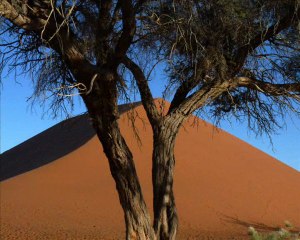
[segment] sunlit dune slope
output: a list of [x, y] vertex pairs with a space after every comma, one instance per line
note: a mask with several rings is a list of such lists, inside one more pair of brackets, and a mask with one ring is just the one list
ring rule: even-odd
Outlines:
[[[300, 173], [235, 137], [199, 119], [196, 127], [191, 126], [196, 118], [191, 118], [181, 130], [176, 144], [175, 194], [180, 220], [179, 239], [238, 239], [247, 237], [247, 226], [252, 225], [266, 229], [274, 229], [288, 220], [296, 226], [300, 227]], [[113, 181], [101, 145], [95, 135], [83, 136], [79, 134], [72, 139], [66, 134], [60, 134], [57, 140], [55, 131], [46, 130], [43, 134], [49, 137], [36, 138], [33, 144], [27, 143], [27, 148], [13, 148], [10, 154], [14, 155], [14, 166], [25, 164], [29, 157], [33, 156], [32, 162], [38, 162], [45, 157], [49, 160], [38, 165], [39, 167], [21, 174], [15, 173], [1, 183], [1, 238], [6, 239], [73, 239], [124, 239], [124, 230], [123, 215]], [[138, 114], [136, 125], [142, 143], [140, 147], [132, 130], [126, 113], [121, 115], [120, 124], [124, 136], [133, 152], [144, 195], [150, 209], [152, 196], [151, 174], [152, 133], [142, 106], [136, 106], [134, 115]], [[92, 131], [87, 117], [73, 124], [87, 131]], [[31, 154], [40, 147], [49, 145], [37, 154]], [[51, 147], [58, 140], [63, 147]], [[67, 149], [74, 151], [61, 154], [55, 151], [61, 151]], [[27, 156], [27, 160], [23, 162], [23, 156]], [[11, 160], [6, 157], [5, 162]]]

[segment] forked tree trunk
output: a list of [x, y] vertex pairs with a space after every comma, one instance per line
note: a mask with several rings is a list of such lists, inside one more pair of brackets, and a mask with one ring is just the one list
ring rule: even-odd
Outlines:
[[149, 214], [142, 194], [141, 189], [134, 165], [133, 159], [132, 155], [119, 131], [118, 127], [115, 121], [111, 121], [108, 126], [103, 126], [99, 127], [100, 123], [97, 128], [97, 134], [104, 147], [104, 151], [109, 160], [109, 164], [112, 175], [116, 183], [117, 190], [119, 195], [120, 202], [123, 208], [126, 226], [126, 239], [129, 240], [153, 240], [154, 238]]
[[[104, 151], [108, 159], [111, 173], [115, 181], [119, 197], [120, 202], [123, 208], [126, 226], [126, 240], [154, 240], [155, 237], [149, 214], [142, 193], [137, 174], [135, 168], [132, 155], [124, 139], [121, 134], [117, 121], [118, 117], [117, 104], [117, 91], [114, 84], [109, 83], [114, 80], [111, 75], [109, 79], [101, 79], [101, 87], [95, 82], [93, 90], [91, 93], [83, 97], [99, 139], [103, 145]], [[107, 82], [106, 84], [102, 83], [105, 81]]]
[[177, 120], [170, 120], [161, 121], [158, 125], [153, 127], [154, 136], [153, 153], [153, 166], [152, 170], [153, 192], [154, 196], [153, 200], [154, 216], [154, 229], [157, 240], [174, 240], [176, 237], [178, 226], [178, 219], [173, 189], [173, 178], [175, 163], [174, 149], [175, 145], [175, 140], [180, 126], [183, 120], [183, 117], [178, 117]]

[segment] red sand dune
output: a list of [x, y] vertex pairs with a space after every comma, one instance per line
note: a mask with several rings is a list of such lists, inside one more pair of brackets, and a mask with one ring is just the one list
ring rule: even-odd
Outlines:
[[[75, 239], [124, 239], [124, 230], [123, 215], [113, 181], [101, 146], [96, 137], [88, 134], [84, 137], [71, 131], [63, 135], [57, 126], [1, 155], [3, 167], [12, 173], [1, 182], [1, 239], [26, 239], [30, 240], [39, 239]], [[300, 173], [248, 144], [221, 130], [216, 131], [213, 126], [200, 120], [198, 127], [191, 127], [194, 118], [191, 118], [180, 132], [176, 146], [175, 194], [180, 220], [179, 239], [241, 239], [246, 237], [248, 226], [271, 230], [276, 228], [287, 220], [300, 227]], [[140, 149], [129, 125], [127, 114], [123, 114], [120, 119], [121, 129], [133, 152], [144, 195], [150, 208], [152, 207], [151, 166], [152, 132], [142, 106], [138, 106], [134, 109], [144, 121], [137, 119], [136, 123], [142, 142]], [[75, 150], [56, 159], [58, 149], [57, 144], [73, 145], [67, 149]], [[91, 130], [86, 117], [76, 125], [76, 132], [83, 132]], [[6, 164], [9, 158], [13, 159], [13, 165]], [[62, 127], [68, 130], [70, 120]], [[79, 148], [73, 141], [82, 143]], [[41, 144], [43, 152], [37, 150]], [[39, 164], [39, 159], [46, 159]], [[59, 139], [55, 136], [60, 132]], [[18, 171], [11, 170], [18, 168]]]

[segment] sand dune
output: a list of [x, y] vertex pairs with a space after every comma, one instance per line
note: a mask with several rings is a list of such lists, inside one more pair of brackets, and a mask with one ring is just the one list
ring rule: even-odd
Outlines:
[[[113, 181], [101, 146], [90, 126], [86, 117], [80, 117], [72, 120], [75, 129], [84, 129], [76, 137], [60, 132], [54, 127], [37, 136], [34, 141], [30, 140], [2, 155], [1, 165], [5, 166], [7, 174], [1, 184], [1, 239], [62, 239], [124, 239], [124, 230], [123, 215]], [[300, 173], [235, 137], [221, 130], [216, 131], [211, 125], [200, 120], [198, 127], [191, 127], [194, 120], [192, 117], [178, 135], [176, 148], [175, 192], [180, 220], [179, 239], [241, 239], [246, 237], [248, 225], [253, 225], [267, 229], [275, 229], [287, 220], [300, 228]], [[144, 195], [149, 207], [152, 207], [151, 164], [152, 133], [142, 106], [137, 106], [135, 109], [139, 116], [136, 123], [143, 145], [139, 146], [129, 125], [127, 114], [123, 114], [120, 119], [121, 130], [133, 152]], [[9, 166], [10, 156], [14, 156], [13, 164]], [[23, 171], [14, 171], [17, 166]]]

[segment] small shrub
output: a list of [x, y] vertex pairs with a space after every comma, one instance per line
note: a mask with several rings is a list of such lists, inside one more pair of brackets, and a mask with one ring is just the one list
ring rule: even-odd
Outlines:
[[248, 229], [248, 233], [250, 237], [251, 240], [300, 240], [300, 232], [296, 233], [292, 231], [293, 227], [292, 224], [287, 221], [285, 223], [285, 228], [281, 228], [277, 231], [271, 232], [272, 233], [259, 232], [253, 227], [250, 226]]

